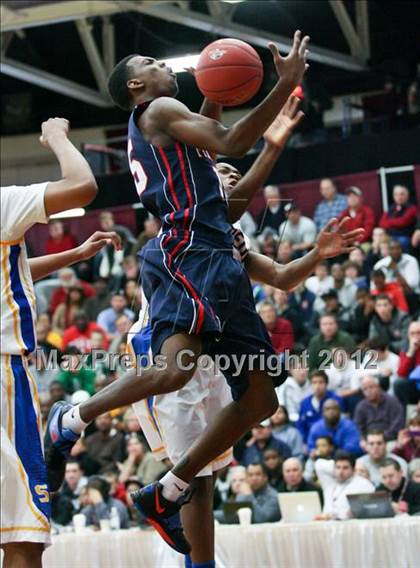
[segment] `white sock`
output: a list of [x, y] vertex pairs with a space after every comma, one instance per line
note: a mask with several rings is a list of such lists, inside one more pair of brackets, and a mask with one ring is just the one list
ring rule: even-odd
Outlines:
[[80, 405], [77, 405], [63, 415], [62, 422], [63, 427], [70, 430], [75, 433], [78, 434], [82, 433], [84, 429], [89, 425], [83, 421], [80, 416]]
[[163, 497], [170, 501], [176, 501], [185, 491], [189, 486], [189, 484], [179, 478], [170, 471], [162, 478], [158, 481], [163, 485], [162, 493]]

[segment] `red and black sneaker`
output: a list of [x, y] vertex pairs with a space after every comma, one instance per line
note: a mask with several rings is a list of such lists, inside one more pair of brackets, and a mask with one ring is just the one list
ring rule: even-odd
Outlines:
[[148, 523], [153, 526], [168, 545], [178, 552], [185, 555], [191, 551], [191, 546], [185, 538], [179, 513], [182, 505], [186, 503], [190, 495], [189, 493], [180, 497], [177, 502], [170, 501], [163, 497], [162, 492], [163, 487], [159, 482], [155, 482], [130, 495], [136, 507], [145, 517]]

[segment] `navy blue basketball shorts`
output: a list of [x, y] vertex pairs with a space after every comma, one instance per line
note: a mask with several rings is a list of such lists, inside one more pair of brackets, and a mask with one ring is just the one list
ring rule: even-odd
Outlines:
[[159, 353], [165, 340], [174, 334], [183, 333], [201, 336], [204, 353], [212, 357], [220, 371], [225, 375], [232, 390], [232, 396], [236, 401], [247, 389], [249, 371], [256, 370], [267, 371], [276, 385], [282, 383], [287, 375], [283, 370], [279, 357], [274, 350], [264, 324], [256, 311], [250, 281], [242, 264], [232, 257], [232, 248], [226, 250], [190, 247], [187, 252], [177, 257], [163, 248], [165, 235], [148, 242], [140, 253], [142, 286], [149, 304], [149, 314], [152, 331], [152, 352], [154, 356]]

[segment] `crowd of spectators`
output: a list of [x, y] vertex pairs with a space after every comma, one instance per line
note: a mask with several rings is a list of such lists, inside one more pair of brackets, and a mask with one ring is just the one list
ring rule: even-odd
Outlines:
[[[321, 199], [311, 220], [293, 203], [282, 201], [278, 186], [265, 187], [266, 208], [256, 217], [247, 212], [240, 222], [254, 249], [283, 264], [301, 256], [313, 247], [317, 234], [332, 217], [350, 217], [349, 228], [365, 228], [365, 235], [350, 254], [320, 264], [306, 281], [291, 291], [279, 291], [258, 282], [252, 282], [257, 310], [266, 326], [276, 352], [292, 359], [287, 380], [277, 390], [279, 408], [274, 415], [253, 428], [234, 448], [235, 463], [218, 475], [215, 492], [216, 519], [224, 523], [223, 504], [232, 501], [253, 503], [253, 523], [277, 521], [282, 516], [277, 497], [279, 492], [318, 491], [323, 507], [321, 518], [349, 518], [348, 494], [388, 490], [396, 513], [420, 513], [420, 276], [418, 254], [420, 239], [416, 206], [411, 203], [408, 189], [400, 185], [395, 186], [391, 208], [378, 219], [363, 199], [363, 190], [353, 185], [342, 195], [331, 178], [320, 182]], [[138, 316], [141, 300], [140, 269], [136, 254], [160, 230], [156, 219], [147, 219], [143, 231], [136, 237], [125, 227], [115, 224], [112, 213], [104, 210], [99, 217], [102, 230], [116, 230], [125, 243], [121, 253], [108, 246], [90, 262], [61, 270], [54, 278], [36, 284], [39, 311], [36, 330], [40, 353], [33, 360], [32, 371], [39, 388], [43, 424], [54, 401], [64, 399], [79, 403], [121, 376], [125, 369], [111, 364], [107, 358], [92, 358], [92, 350], [121, 354], [126, 352], [128, 330]], [[120, 527], [143, 525], [143, 520], [134, 508], [129, 493], [160, 477], [171, 464], [154, 460], [133, 411], [125, 408], [99, 417], [75, 447], [66, 468], [65, 483], [53, 501], [53, 521], [60, 526], [71, 524], [74, 513], [85, 513], [89, 523], [99, 527], [102, 519], [118, 514]], [[77, 240], [64, 229], [62, 221], [53, 221], [45, 252], [60, 252], [73, 247]], [[67, 355], [65, 368], [51, 369], [47, 357], [58, 353], [58, 363]], [[87, 355], [88, 367], [79, 364], [81, 354]]]

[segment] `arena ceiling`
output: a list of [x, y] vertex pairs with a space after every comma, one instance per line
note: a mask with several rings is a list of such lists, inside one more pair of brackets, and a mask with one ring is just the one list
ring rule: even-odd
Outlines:
[[[316, 75], [333, 95], [380, 88], [388, 74], [401, 82], [413, 76], [416, 63], [420, 60], [416, 2], [353, 1], [329, 0], [247, 0], [240, 2], [213, 0], [128, 0], [75, 0], [49, 1], [3, 0], [1, 6], [2, 133], [14, 133], [35, 130], [42, 119], [49, 115], [66, 114], [75, 126], [80, 127], [125, 122], [125, 114], [113, 108], [106, 92], [106, 78], [115, 61], [130, 53], [140, 52], [160, 58], [199, 52], [207, 43], [219, 37], [234, 36], [249, 42], [257, 48], [265, 65], [266, 77], [259, 99], [268, 90], [274, 79], [269, 51], [265, 47], [268, 41], [275, 41], [283, 51], [288, 48], [293, 31], [298, 28], [311, 35], [311, 74]], [[192, 78], [182, 73], [180, 77], [181, 99], [196, 109], [200, 98]]]

